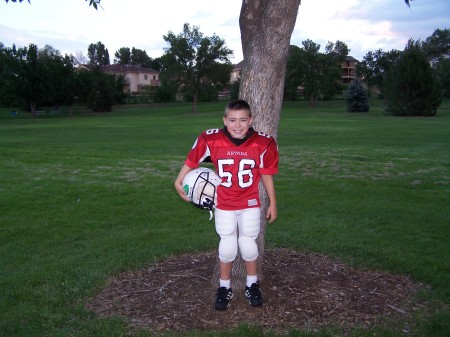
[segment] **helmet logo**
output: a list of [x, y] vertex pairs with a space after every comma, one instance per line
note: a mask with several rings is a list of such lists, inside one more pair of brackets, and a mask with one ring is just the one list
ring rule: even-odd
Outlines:
[[189, 196], [188, 195], [189, 193], [189, 189], [190, 189], [188, 184], [185, 184], [183, 188], [185, 193], [185, 195]]

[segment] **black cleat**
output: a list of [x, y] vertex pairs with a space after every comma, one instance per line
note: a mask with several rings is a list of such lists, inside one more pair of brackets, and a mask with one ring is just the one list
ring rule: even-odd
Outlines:
[[262, 306], [263, 303], [262, 296], [259, 285], [259, 281], [251, 285], [251, 287], [246, 286], [245, 291], [245, 295], [248, 299], [250, 305], [255, 307], [260, 306]]
[[216, 294], [215, 309], [218, 310], [226, 310], [230, 303], [233, 298], [233, 293], [231, 288], [221, 287], [219, 287]]

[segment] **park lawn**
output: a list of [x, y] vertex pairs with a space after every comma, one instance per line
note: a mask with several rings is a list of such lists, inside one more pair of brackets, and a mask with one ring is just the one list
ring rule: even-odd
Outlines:
[[[200, 211], [183, 203], [174, 192], [173, 181], [197, 134], [205, 129], [220, 126], [224, 102], [200, 104], [198, 113], [191, 113], [191, 104], [174, 104], [116, 107], [113, 113], [89, 115], [77, 114], [73, 117], [46, 115], [32, 120], [23, 111], [13, 118], [6, 109], [0, 110], [0, 258], [0, 336], [120, 336], [126, 334], [126, 324], [120, 319], [100, 319], [84, 308], [85, 300], [103, 286], [106, 280], [122, 271], [141, 268], [156, 261], [183, 253], [216, 249], [217, 239], [213, 229]], [[427, 303], [449, 303], [450, 213], [449, 183], [450, 171], [450, 102], [445, 100], [437, 116], [432, 118], [396, 118], [383, 115], [380, 101], [371, 100], [371, 112], [363, 114], [346, 113], [343, 101], [320, 102], [315, 109], [308, 108], [305, 102], [286, 102], [282, 112], [278, 136], [280, 155], [280, 171], [276, 178], [279, 214], [278, 221], [267, 229], [266, 240], [268, 246], [320, 252], [336, 257], [357, 267], [369, 267], [408, 275], [431, 288], [418, 296]], [[418, 313], [416, 325], [411, 331], [418, 336], [444, 336], [449, 330], [450, 315], [443, 305], [430, 304], [435, 313]], [[224, 335], [258, 335], [259, 330], [242, 328]], [[299, 336], [325, 336], [327, 332], [316, 333], [291, 332]], [[363, 331], [354, 333], [365, 337], [371, 332]]]

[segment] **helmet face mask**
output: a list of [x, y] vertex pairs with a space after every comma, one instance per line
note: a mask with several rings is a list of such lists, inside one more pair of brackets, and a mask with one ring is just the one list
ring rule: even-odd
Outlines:
[[219, 186], [221, 182], [221, 178], [213, 171], [206, 168], [200, 167], [189, 172], [183, 180], [183, 188], [190, 201], [193, 205], [202, 209], [212, 211], [216, 205], [217, 199], [217, 186]]

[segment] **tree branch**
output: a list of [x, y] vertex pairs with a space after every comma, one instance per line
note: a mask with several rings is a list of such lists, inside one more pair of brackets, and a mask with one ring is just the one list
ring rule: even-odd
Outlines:
[[[89, 6], [93, 6], [97, 11], [99, 5], [101, 8], [100, 2], [102, 1], [100, 0], [86, 0], [84, 1], [89, 1]], [[9, 1], [16, 3], [17, 1], [21, 3], [24, 0], [5, 0], [6, 3], [9, 3]], [[27, 0], [30, 4], [31, 4], [31, 0]]]

